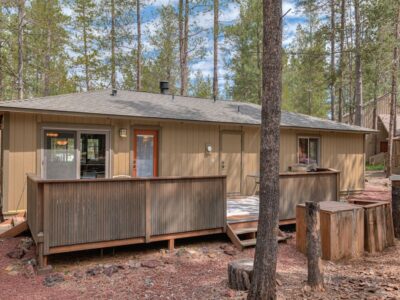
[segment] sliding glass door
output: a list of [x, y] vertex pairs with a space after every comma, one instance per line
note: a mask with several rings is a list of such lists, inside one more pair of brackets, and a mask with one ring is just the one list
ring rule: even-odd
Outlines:
[[80, 152], [81, 156], [80, 169], [80, 178], [106, 178], [106, 134], [81, 133], [80, 138]]
[[50, 179], [65, 179], [76, 178], [77, 170], [77, 153], [76, 132], [62, 131], [56, 131], [50, 130], [45, 132], [44, 166], [44, 177]]
[[79, 130], [74, 131], [62, 130], [44, 130], [43, 168], [42, 177], [49, 179], [72, 179], [103, 178], [108, 177], [109, 151], [109, 133], [105, 131], [103, 132]]

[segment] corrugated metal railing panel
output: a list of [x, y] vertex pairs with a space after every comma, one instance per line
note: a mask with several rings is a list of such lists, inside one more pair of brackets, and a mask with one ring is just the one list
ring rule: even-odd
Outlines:
[[145, 236], [145, 181], [132, 181], [84, 182], [77, 182], [48, 183], [48, 189], [49, 205], [48, 216], [49, 220], [48, 233], [50, 247], [103, 241], [118, 240]]
[[224, 186], [225, 182], [223, 177], [219, 178], [202, 178], [182, 179], [151, 181], [151, 218], [152, 222], [151, 235], [159, 235], [217, 228], [225, 227], [225, 203]]
[[39, 194], [42, 187], [33, 177], [28, 176], [27, 181], [27, 193], [28, 197], [27, 206], [27, 222], [33, 238], [36, 242], [37, 238], [37, 234], [42, 230], [41, 226], [42, 216], [42, 199], [40, 194]]
[[296, 217], [296, 206], [307, 201], [338, 201], [338, 190], [339, 176], [337, 172], [333, 172], [328, 174], [314, 173], [316, 174], [280, 176], [280, 213], [279, 218], [280, 220], [293, 219]]

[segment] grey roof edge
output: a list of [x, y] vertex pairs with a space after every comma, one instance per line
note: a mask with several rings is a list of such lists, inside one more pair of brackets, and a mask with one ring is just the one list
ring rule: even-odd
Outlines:
[[[141, 116], [134, 116], [111, 114], [90, 113], [84, 112], [72, 112], [52, 110], [47, 110], [28, 108], [0, 107], [0, 111], [15, 112], [41, 113], [54, 115], [79, 116], [86, 116], [103, 117], [116, 118], [129, 119], [133, 118], [142, 119], [146, 119], [184, 122], [213, 124], [239, 125], [246, 126], [260, 126], [261, 124], [256, 123], [240, 124], [240, 123], [208, 121], [200, 120], [202, 121], [184, 119], [168, 118], [151, 117]], [[299, 129], [311, 131], [341, 132], [348, 133], [358, 133], [363, 134], [376, 133], [379, 131], [368, 128], [352, 125], [346, 125], [350, 128], [344, 129], [334, 129], [320, 128], [301, 126], [297, 126], [285, 124], [281, 124], [279, 127], [289, 129]], [[331, 121], [321, 118], [316, 118], [325, 121]], [[294, 113], [292, 114], [303, 115], [298, 113]]]
[[[141, 119], [164, 120], [185, 122], [227, 124], [239, 124], [245, 126], [260, 126], [260, 122], [254, 122], [244, 123], [223, 121], [207, 120], [199, 120], [183, 118], [173, 118], [154, 116], [144, 116], [113, 113], [108, 114], [100, 112], [85, 112], [60, 110], [54, 109], [32, 108], [9, 106], [6, 104], [12, 104], [51, 98], [57, 99], [67, 96], [82, 94], [99, 94], [109, 92], [111, 92], [111, 89], [106, 89], [102, 90], [96, 90], [85, 92], [77, 92], [44, 97], [29, 98], [21, 100], [9, 100], [0, 102], [0, 111], [22, 112], [53, 114], [91, 116], [116, 118], [136, 118]], [[318, 122], [326, 124], [326, 126], [304, 126], [293, 124], [287, 124], [281, 121], [281, 128], [296, 128], [306, 130], [328, 131], [339, 132], [371, 133], [378, 132], [377, 130], [333, 121], [326, 119], [311, 116], [299, 113], [283, 111], [282, 112], [292, 115], [299, 116], [307, 120]], [[258, 104], [241, 101], [229, 100], [235, 103], [261, 108]], [[214, 101], [213, 99], [198, 98], [203, 100]], [[146, 92], [139, 92], [142, 93], [156, 95], [158, 94]], [[219, 100], [218, 101], [224, 102], [228, 100]], [[126, 92], [136, 92], [127, 90]], [[185, 96], [176, 96], [186, 98]], [[195, 98], [197, 97], [186, 97], [189, 98]]]

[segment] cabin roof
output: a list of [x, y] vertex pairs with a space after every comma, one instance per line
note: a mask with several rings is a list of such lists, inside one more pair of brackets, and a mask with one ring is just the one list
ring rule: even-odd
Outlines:
[[[381, 121], [383, 125], [384, 129], [385, 127], [386, 132], [389, 132], [390, 120], [390, 114], [379, 114], [378, 117]], [[396, 136], [400, 135], [400, 115], [396, 115]]]
[[[199, 98], [166, 95], [150, 93], [119, 90], [115, 96], [111, 96], [111, 90], [98, 91], [84, 92], [22, 100], [13, 100], [0, 102], [0, 111], [14, 111], [43, 113], [76, 114], [123, 117], [130, 117], [202, 122], [223, 123], [246, 125], [261, 125], [261, 106], [256, 104], [233, 101], [203, 99]], [[374, 130], [291, 112], [282, 111], [281, 122], [281, 127], [327, 130], [332, 131], [344, 131], [364, 133], [376, 132]]]

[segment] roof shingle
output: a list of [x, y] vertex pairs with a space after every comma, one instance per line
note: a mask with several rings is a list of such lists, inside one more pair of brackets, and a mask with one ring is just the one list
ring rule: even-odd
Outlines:
[[[110, 90], [86, 92], [22, 100], [17, 100], [0, 102], [0, 110], [7, 111], [32, 111], [56, 113], [88, 114], [127, 117], [133, 117], [193, 121], [250, 125], [261, 125], [261, 106], [251, 103], [231, 101], [216, 101], [205, 99], [128, 91], [118, 91], [117, 96], [111, 96]], [[375, 132], [370, 129], [346, 124], [296, 113], [282, 111], [281, 122], [281, 127], [290, 127], [316, 129], [336, 131], [370, 132]]]

